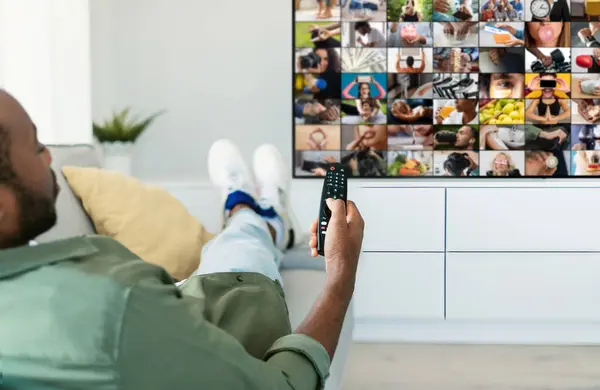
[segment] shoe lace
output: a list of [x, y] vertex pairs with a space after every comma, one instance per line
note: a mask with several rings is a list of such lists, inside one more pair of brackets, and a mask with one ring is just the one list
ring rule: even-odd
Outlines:
[[273, 191], [265, 193], [265, 186], [263, 186], [260, 189], [261, 198], [260, 196], [259, 203], [264, 207], [271, 207], [275, 206], [271, 203], [276, 203], [284, 209], [288, 208], [287, 207], [287, 201], [284, 189], [280, 187], [276, 187], [276, 191]]
[[228, 191], [231, 192], [238, 189], [242, 188], [243, 184], [243, 176], [239, 173], [235, 171], [233, 171], [228, 174], [228, 182], [229, 184]]

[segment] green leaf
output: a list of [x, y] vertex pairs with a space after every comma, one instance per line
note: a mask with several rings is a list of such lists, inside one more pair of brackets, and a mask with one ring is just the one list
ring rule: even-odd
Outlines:
[[143, 119], [139, 120], [135, 118], [130, 119], [131, 109], [129, 106], [119, 112], [113, 112], [112, 117], [105, 120], [101, 125], [95, 122], [92, 124], [94, 136], [101, 142], [135, 142], [148, 127], [161, 115], [166, 111], [162, 110]]

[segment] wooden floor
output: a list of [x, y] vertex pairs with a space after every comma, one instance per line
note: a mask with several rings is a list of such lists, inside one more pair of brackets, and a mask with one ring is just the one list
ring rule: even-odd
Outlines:
[[600, 347], [553, 347], [507, 346], [431, 345], [407, 344], [354, 344], [351, 350], [343, 390], [555, 390], [600, 390]]

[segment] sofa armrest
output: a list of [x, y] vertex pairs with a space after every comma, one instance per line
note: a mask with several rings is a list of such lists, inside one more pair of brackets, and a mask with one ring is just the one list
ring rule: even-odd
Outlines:
[[[312, 258], [305, 252], [304, 262], [309, 262], [313, 261], [313, 264], [322, 263], [323, 270], [305, 267], [304, 269], [282, 269], [281, 274], [292, 327], [293, 330], [301, 323], [306, 315], [321, 292], [325, 282], [325, 276], [323, 258]], [[330, 374], [324, 390], [337, 390], [341, 389], [350, 346], [351, 346], [354, 326], [353, 307], [353, 303], [351, 302], [346, 316], [334, 358], [331, 365]]]

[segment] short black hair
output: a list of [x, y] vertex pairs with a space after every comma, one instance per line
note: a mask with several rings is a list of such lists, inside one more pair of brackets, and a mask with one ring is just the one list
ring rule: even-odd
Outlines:
[[357, 31], [362, 28], [366, 28], [370, 27], [369, 23], [364, 21], [359, 21], [361, 22], [356, 22], [355, 27], [355, 31]]
[[470, 130], [471, 136], [472, 136], [471, 138], [475, 139], [475, 141], [474, 145], [477, 146], [479, 142], [479, 132], [477, 128], [475, 126], [467, 125], [466, 128], [467, 126]]
[[406, 62], [408, 66], [412, 67], [414, 64], [414, 58], [412, 56], [408, 56], [410, 57], [407, 57]]
[[16, 181], [16, 174], [12, 166], [10, 148], [11, 150], [11, 139], [9, 131], [4, 127], [0, 124], [0, 185], [10, 185]]

